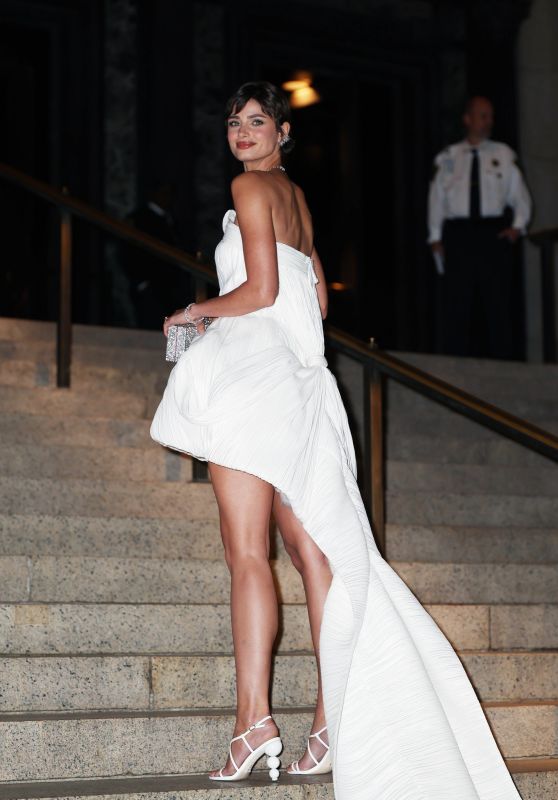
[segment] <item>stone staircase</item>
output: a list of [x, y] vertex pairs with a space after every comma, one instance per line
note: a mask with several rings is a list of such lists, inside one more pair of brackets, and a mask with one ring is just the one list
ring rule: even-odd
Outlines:
[[[210, 484], [191, 483], [191, 461], [151, 443], [148, 424], [168, 376], [160, 334], [76, 326], [72, 390], [56, 390], [54, 384], [54, 329], [51, 324], [0, 319], [0, 766], [0, 798], [151, 796], [189, 800], [208, 798], [325, 800], [334, 796], [329, 780], [281, 778], [274, 786], [260, 772], [246, 785], [211, 785], [204, 773], [221, 763], [232, 728], [234, 693], [228, 599], [228, 575], [222, 558], [217, 512]], [[388, 557], [423, 602], [456, 647], [472, 679], [524, 800], [558, 799], [558, 490], [556, 465], [392, 384], [388, 404]], [[315, 692], [315, 670], [301, 584], [278, 541], [273, 541], [273, 565], [282, 601], [281, 633], [274, 668], [273, 705], [286, 745], [283, 764], [300, 754], [308, 731]], [[558, 423], [558, 369], [409, 355], [417, 364], [556, 431]]]

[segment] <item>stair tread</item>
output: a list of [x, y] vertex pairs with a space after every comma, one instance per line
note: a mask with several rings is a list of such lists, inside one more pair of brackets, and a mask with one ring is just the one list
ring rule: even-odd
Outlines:
[[[5, 800], [25, 800], [32, 798], [73, 797], [124, 795], [135, 795], [172, 793], [173, 797], [180, 793], [205, 791], [218, 795], [224, 786], [231, 787], [231, 784], [219, 784], [208, 780], [207, 773], [201, 774], [165, 775], [117, 778], [103, 778], [72, 780], [60, 780], [19, 783], [5, 783], [0, 789], [0, 799]], [[242, 800], [244, 794], [240, 791], [245, 788], [251, 792], [246, 797], [254, 797], [253, 788], [269, 788], [272, 798], [278, 793], [283, 797], [291, 787], [314, 785], [320, 786], [331, 784], [331, 775], [309, 776], [288, 776], [282, 770], [280, 780], [272, 785], [265, 770], [255, 770], [248, 780], [235, 782], [232, 787], [236, 797]]]
[[[0, 712], [0, 723], [49, 721], [104, 720], [148, 719], [182, 718], [187, 719], [195, 717], [235, 717], [235, 709], [231, 707], [218, 708], [214, 707], [202, 707], [198, 708], [174, 709], [122, 709], [51, 711], [25, 712]], [[506, 709], [510, 710], [532, 708], [547, 709], [554, 709], [558, 707], [558, 699], [544, 699], [540, 700], [516, 700], [482, 701], [481, 706], [486, 709]], [[273, 714], [289, 717], [295, 717], [301, 714], [312, 714], [315, 709], [315, 705], [277, 706], [273, 708]]]
[[[33, 798], [104, 796], [117, 795], [138, 795], [172, 793], [172, 797], [182, 793], [204, 790], [218, 795], [223, 785], [210, 783], [204, 774], [165, 775], [116, 778], [104, 778], [73, 780], [44, 781], [4, 784], [0, 790], [0, 797], [4, 800], [29, 800]], [[282, 772], [280, 780], [272, 787], [264, 770], [253, 772], [249, 779], [235, 784], [235, 795], [241, 800], [243, 795], [241, 789], [246, 788], [252, 792], [256, 788], [270, 788], [270, 796], [283, 795], [290, 787], [303, 786], [326, 786], [331, 784], [331, 774], [318, 776], [289, 776]], [[558, 771], [558, 758], [542, 758], [540, 759], [508, 759], [506, 763], [512, 774], [551, 772]]]

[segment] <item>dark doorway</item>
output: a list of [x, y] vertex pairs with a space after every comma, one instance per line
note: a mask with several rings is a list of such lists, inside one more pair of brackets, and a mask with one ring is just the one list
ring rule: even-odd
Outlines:
[[[0, 29], [0, 160], [32, 176], [49, 180], [49, 107], [48, 103], [50, 50], [48, 33], [38, 30], [25, 30], [15, 26], [3, 25]], [[49, 282], [45, 274], [45, 255], [48, 239], [48, 207], [28, 194], [0, 181], [0, 216], [2, 223], [2, 268], [0, 272], [0, 314], [22, 317], [40, 317]]]

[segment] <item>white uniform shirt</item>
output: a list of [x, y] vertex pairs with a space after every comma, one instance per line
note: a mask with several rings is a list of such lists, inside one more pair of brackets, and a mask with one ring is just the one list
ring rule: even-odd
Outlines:
[[[482, 217], [501, 216], [508, 205], [514, 212], [512, 226], [524, 233], [531, 214], [531, 199], [520, 170], [517, 165], [515, 152], [504, 143], [486, 140], [476, 146], [479, 158], [480, 194], [481, 201], [480, 212]], [[430, 186], [428, 208], [429, 243], [442, 240], [442, 230], [444, 219], [469, 218], [470, 188], [470, 177], [473, 145], [464, 140], [448, 147], [436, 156], [434, 163], [434, 172]]]

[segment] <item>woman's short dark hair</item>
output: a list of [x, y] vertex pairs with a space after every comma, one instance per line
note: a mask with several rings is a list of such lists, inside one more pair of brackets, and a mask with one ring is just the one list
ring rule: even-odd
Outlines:
[[[291, 114], [288, 96], [273, 84], [267, 81], [251, 81], [243, 84], [229, 99], [226, 104], [225, 113], [226, 119], [242, 110], [248, 101], [252, 99], [259, 103], [264, 113], [273, 119], [278, 131], [284, 122], [291, 122]], [[291, 137], [281, 148], [283, 153], [289, 153], [294, 148], [294, 141]]]

